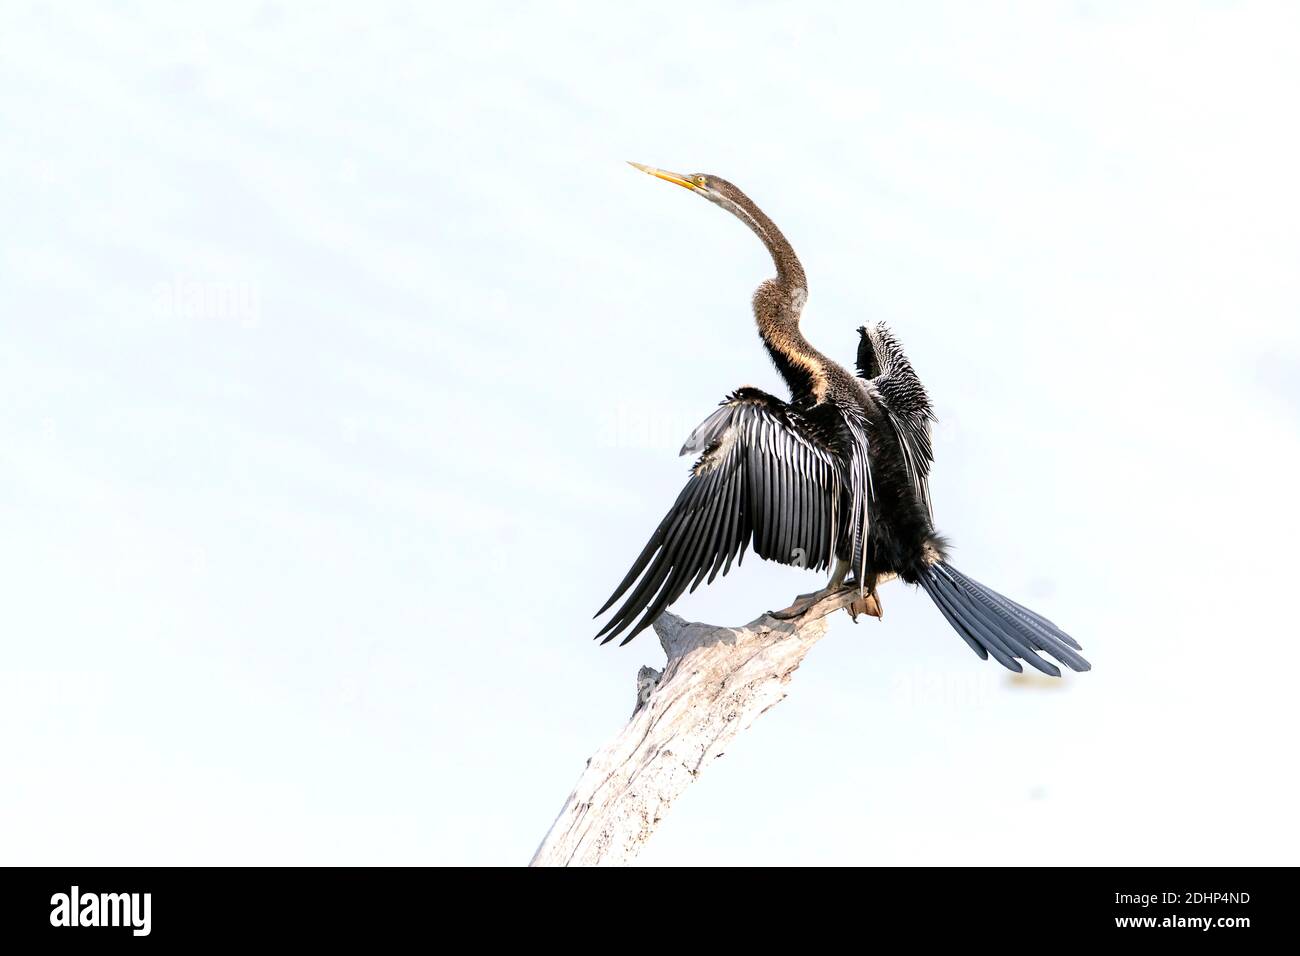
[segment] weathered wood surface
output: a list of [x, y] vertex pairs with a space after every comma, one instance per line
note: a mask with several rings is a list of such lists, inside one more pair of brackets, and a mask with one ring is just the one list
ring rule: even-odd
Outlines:
[[830, 614], [848, 605], [857, 594], [851, 591], [825, 596], [797, 617], [782, 621], [767, 613], [742, 627], [731, 628], [690, 622], [666, 612], [653, 624], [668, 658], [663, 673], [643, 666], [637, 676], [635, 709], [625, 729], [593, 756], [533, 859], [531, 866], [618, 865], [632, 861], [676, 799], [756, 718], [784, 699], [790, 678], [811, 649], [828, 631]]

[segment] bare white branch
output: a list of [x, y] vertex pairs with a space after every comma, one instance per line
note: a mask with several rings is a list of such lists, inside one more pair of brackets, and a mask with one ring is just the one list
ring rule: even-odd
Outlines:
[[689, 622], [666, 612], [653, 624], [668, 658], [663, 673], [643, 666], [637, 675], [635, 708], [627, 727], [590, 759], [575, 788], [531, 862], [531, 866], [616, 865], [631, 862], [676, 799], [756, 718], [786, 697], [786, 685], [809, 651], [827, 633], [828, 615], [850, 604], [857, 592], [841, 592], [824, 597], [796, 617], [782, 620], [766, 613], [743, 627], [732, 628]]

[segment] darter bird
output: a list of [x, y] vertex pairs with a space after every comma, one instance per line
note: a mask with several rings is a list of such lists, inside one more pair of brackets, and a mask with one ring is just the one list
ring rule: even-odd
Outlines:
[[881, 617], [877, 583], [895, 577], [923, 588], [952, 627], [983, 660], [990, 656], [1017, 673], [1023, 662], [1058, 678], [1061, 670], [1037, 654], [1043, 652], [1075, 671], [1090, 670], [1077, 642], [1047, 619], [968, 577], [949, 563], [945, 539], [935, 532], [928, 482], [933, 456], [930, 427], [935, 418], [930, 399], [896, 337], [881, 323], [860, 327], [855, 376], [812, 346], [800, 331], [800, 317], [808, 295], [805, 271], [789, 242], [768, 216], [734, 185], [712, 174], [683, 175], [632, 163], [637, 169], [700, 195], [736, 216], [758, 236], [772, 256], [777, 275], [759, 284], [752, 301], [760, 338], [791, 394], [788, 402], [748, 385], [733, 391], [689, 436], [680, 453], [698, 455], [688, 482], [598, 616], [625, 598], [597, 636], [606, 642], [626, 631], [625, 643], [650, 624], [684, 592], [729, 571], [750, 546], [763, 559], [822, 571], [832, 569], [827, 588], [799, 598], [783, 615], [792, 618], [826, 596], [850, 587], [858, 592], [849, 611]]

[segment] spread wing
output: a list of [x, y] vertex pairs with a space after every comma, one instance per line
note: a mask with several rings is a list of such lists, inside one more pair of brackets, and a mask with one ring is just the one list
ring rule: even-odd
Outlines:
[[689, 586], [692, 591], [706, 578], [711, 583], [720, 571], [725, 576], [735, 558], [738, 564], [750, 542], [760, 557], [789, 565], [819, 569], [829, 567], [840, 530], [841, 495], [846, 479], [844, 466], [812, 424], [786, 403], [756, 388], [742, 388], [733, 393], [690, 435], [681, 453], [701, 453], [686, 485], [621, 583], [596, 616], [604, 613], [627, 593], [626, 599], [597, 636], [607, 642], [629, 627], [637, 615], [641, 615], [622, 642], [628, 641], [657, 618]]
[[928, 484], [928, 478], [933, 460], [930, 424], [936, 420], [929, 397], [898, 341], [883, 323], [858, 328], [860, 339], [856, 364], [858, 371], [887, 415], [900, 444], [906, 468], [917, 494], [933, 521], [933, 514]]

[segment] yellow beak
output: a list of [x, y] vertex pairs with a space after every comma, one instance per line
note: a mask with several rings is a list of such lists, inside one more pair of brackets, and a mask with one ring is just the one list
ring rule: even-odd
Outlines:
[[698, 186], [680, 174], [662, 170], [634, 162], [628, 161], [630, 165], [643, 172], [669, 182], [682, 186], [694, 191]]

